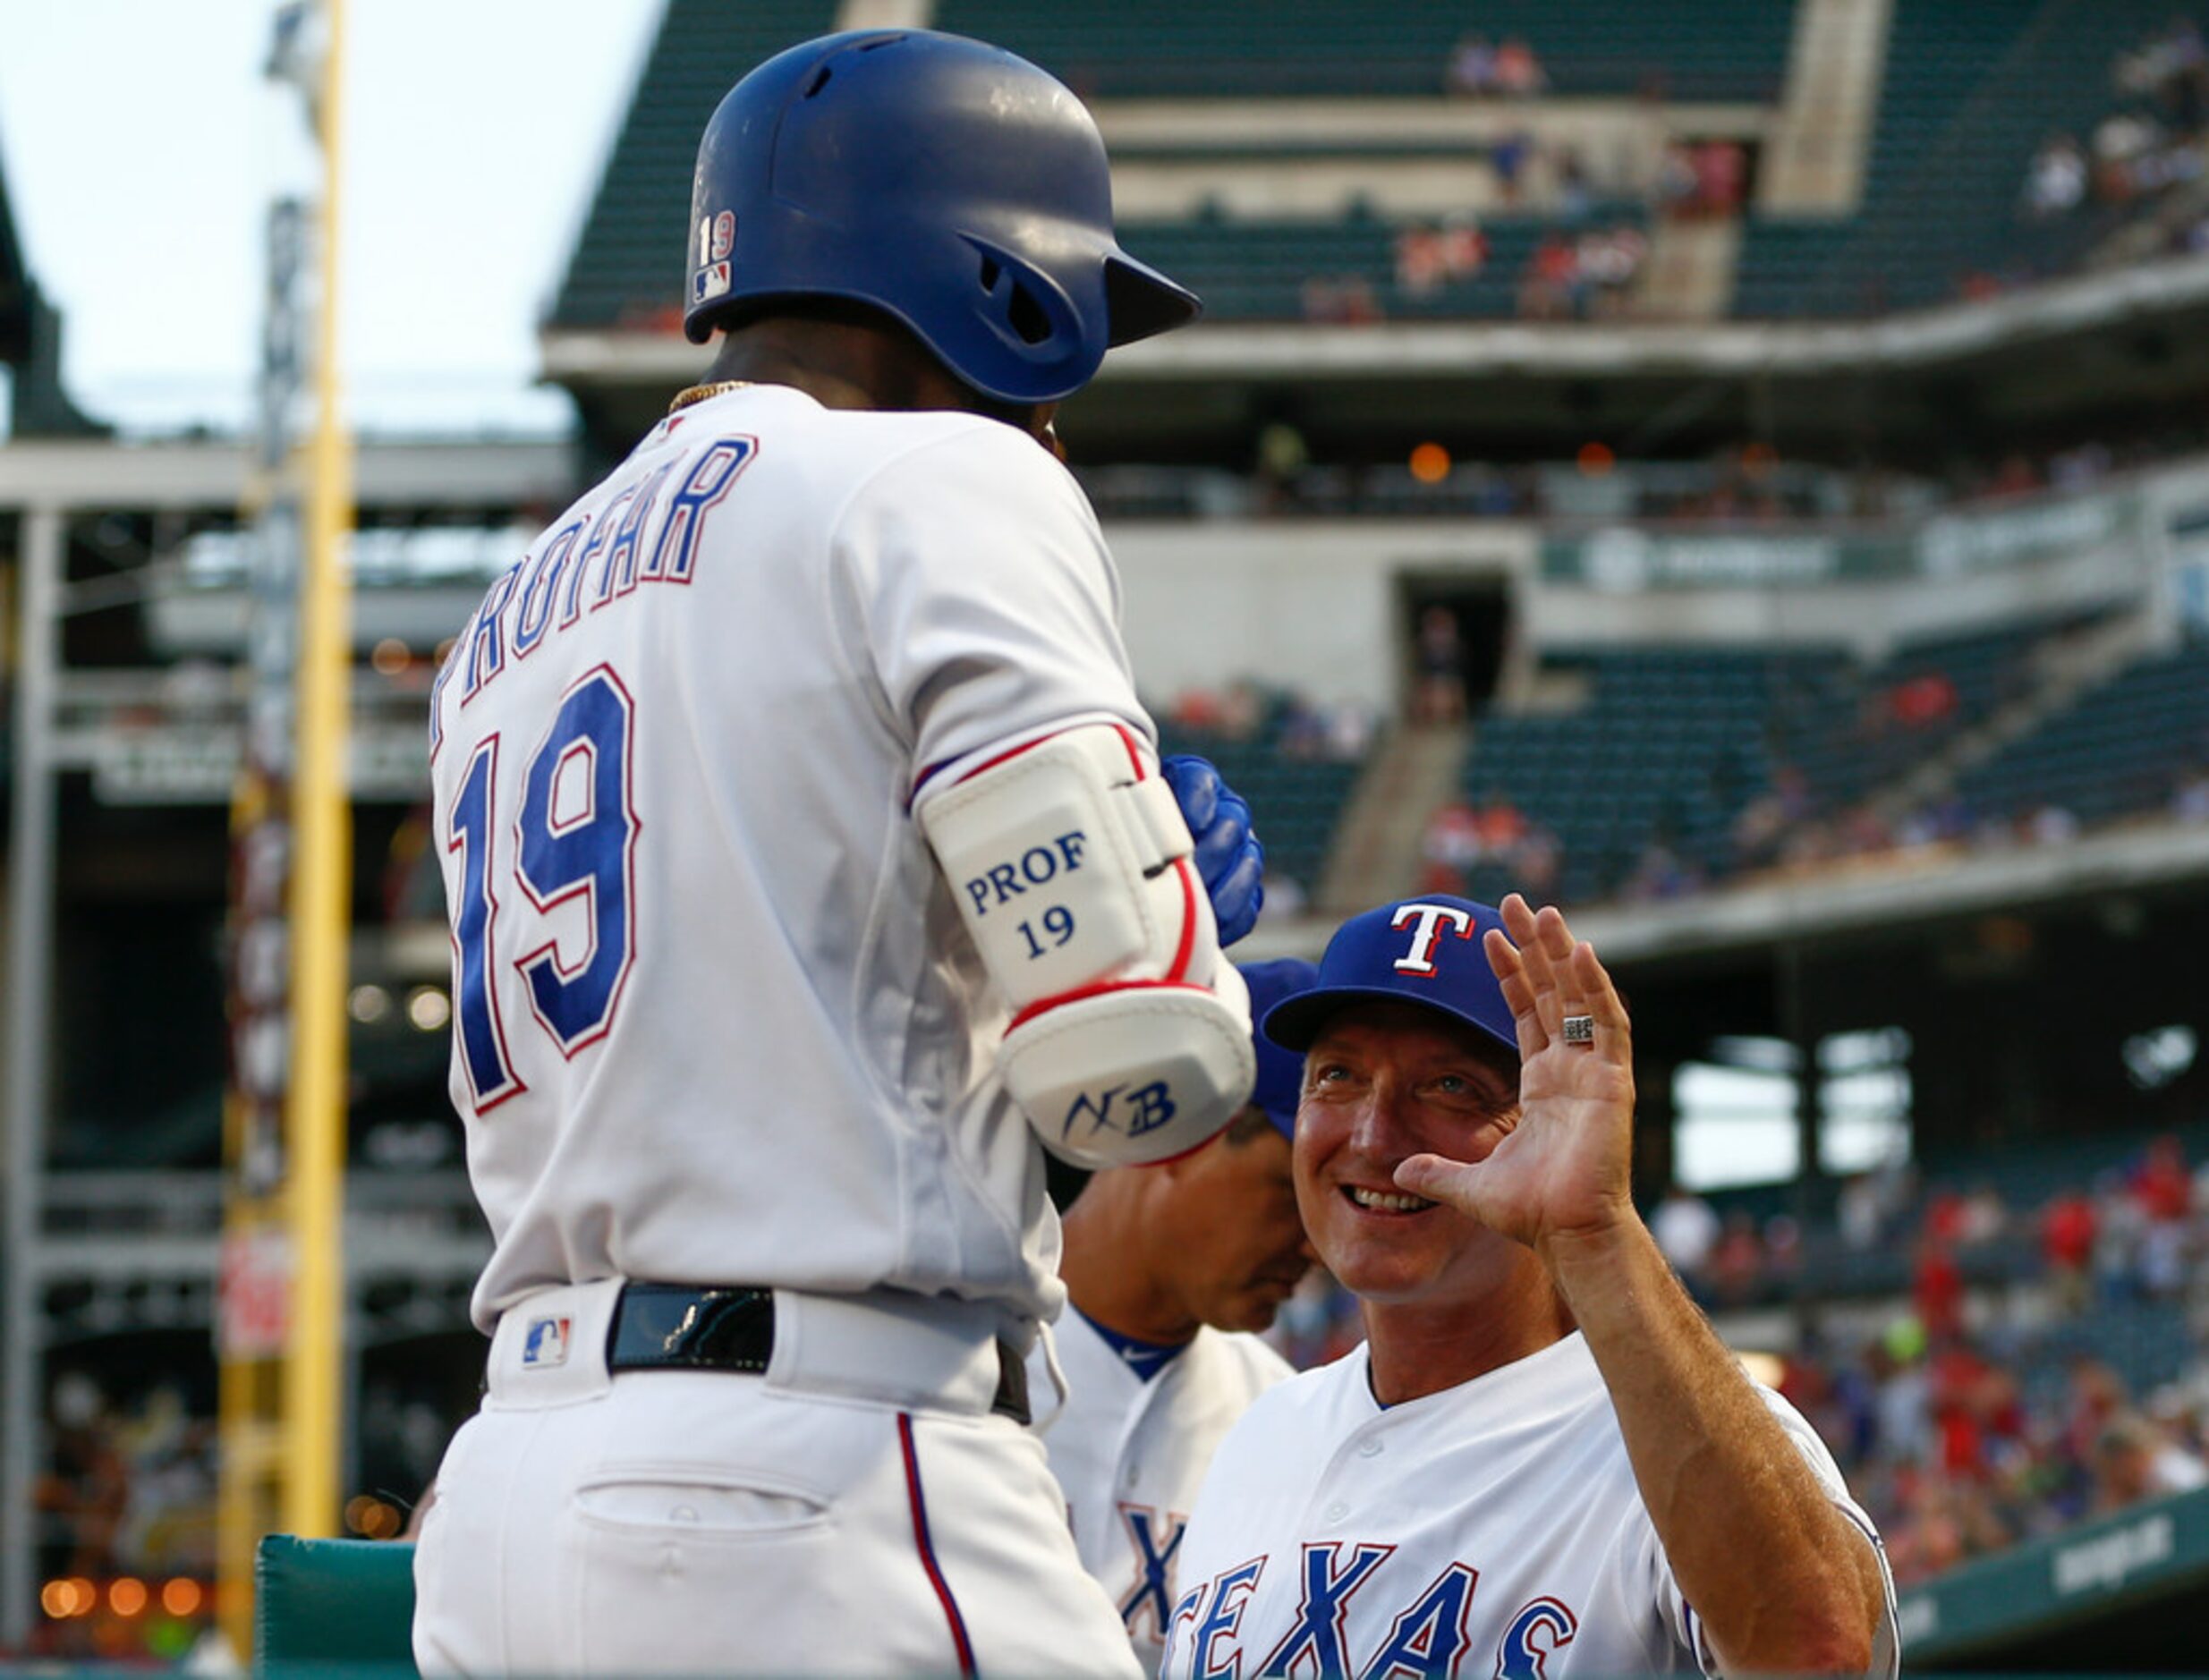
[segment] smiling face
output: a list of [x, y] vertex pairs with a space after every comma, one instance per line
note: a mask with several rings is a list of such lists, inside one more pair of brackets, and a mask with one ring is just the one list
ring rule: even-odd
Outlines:
[[1439, 1305], [1475, 1298], [1504, 1279], [1517, 1264], [1517, 1246], [1454, 1209], [1406, 1195], [1394, 1187], [1394, 1168], [1406, 1158], [1427, 1151], [1469, 1163], [1483, 1160], [1517, 1124], [1518, 1072], [1516, 1057], [1485, 1035], [1430, 1008], [1382, 1002], [1347, 1006], [1328, 1019], [1308, 1051], [1295, 1148], [1296, 1186], [1304, 1220], [1321, 1258], [1342, 1284], [1367, 1302]]

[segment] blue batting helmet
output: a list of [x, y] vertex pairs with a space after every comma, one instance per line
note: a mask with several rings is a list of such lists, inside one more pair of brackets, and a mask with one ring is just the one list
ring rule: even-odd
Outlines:
[[1092, 117], [1065, 86], [1018, 55], [963, 37], [918, 30], [837, 33], [790, 48], [752, 71], [721, 102], [702, 136], [694, 180], [684, 330], [698, 344], [777, 298], [829, 298], [873, 305], [906, 326], [964, 382], [989, 397], [1013, 403], [1049, 403], [1074, 393], [1094, 375], [1108, 348], [1186, 324], [1201, 309], [1195, 295], [1120, 250], [1113, 230], [1107, 154]]
[[[1300, 1098], [1304, 1067], [1304, 1055], [1281, 1048], [1260, 1031], [1253, 1031], [1258, 1073], [1251, 1101], [1262, 1109], [1278, 1130], [1292, 1140]], [[1297, 957], [1236, 964], [1249, 990], [1253, 1023], [1262, 1022], [1275, 1006], [1315, 984], [1319, 972], [1313, 963]]]

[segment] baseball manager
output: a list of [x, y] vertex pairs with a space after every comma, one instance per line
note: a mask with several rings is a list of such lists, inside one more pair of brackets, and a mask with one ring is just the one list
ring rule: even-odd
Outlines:
[[1450, 897], [1406, 900], [1353, 918], [1330, 941], [1315, 988], [1270, 1009], [1263, 1031], [1306, 1055], [1294, 1154], [1299, 1206], [1321, 1259], [1361, 1301], [1365, 1345], [1261, 1396], [1219, 1450], [1184, 1540], [1165, 1675], [1491, 1675], [1504, 1680], [1693, 1671], [1894, 1676], [1898, 1661], [1891, 1583], [1877, 1538], [1814, 1431], [1780, 1396], [1753, 1383], [1676, 1282], [1628, 1199], [1634, 1089], [1628, 1017], [1602, 963], [1553, 907], [1536, 913], [1514, 895], [1498, 910]]

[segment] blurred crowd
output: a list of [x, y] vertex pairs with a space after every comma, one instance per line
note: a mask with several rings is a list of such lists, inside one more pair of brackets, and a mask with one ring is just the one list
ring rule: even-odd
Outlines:
[[211, 1418], [195, 1416], [181, 1389], [162, 1382], [130, 1402], [110, 1399], [92, 1374], [66, 1369], [52, 1383], [42, 1472], [36, 1485], [37, 1555], [45, 1619], [38, 1625], [42, 1655], [111, 1659], [183, 1657], [196, 1643], [213, 1610], [208, 1590], [215, 1570], [216, 1427]]
[[[2180, 14], [2155, 35], [2116, 56], [2110, 69], [2111, 106], [2084, 136], [2063, 129], [2047, 133], [2030, 160], [2020, 191], [2020, 212], [2028, 222], [2052, 228], [2068, 228], [2086, 239], [2088, 266], [2136, 260], [2162, 252], [2209, 250], [2209, 47], [2196, 19]], [[2004, 289], [2003, 276], [1978, 275], [1965, 286], [1967, 296]]]
[[1477, 802], [1461, 797], [1445, 803], [1430, 816], [1422, 838], [1419, 892], [1473, 895], [1475, 870], [1497, 871], [1537, 900], [1552, 899], [1563, 853], [1556, 836], [1547, 827], [1533, 821], [1501, 792], [1491, 792]]
[[[1548, 321], [1615, 318], [1627, 312], [1650, 256], [1649, 220], [1731, 216], [1745, 201], [1751, 163], [1746, 148], [1730, 140], [1675, 140], [1654, 159], [1633, 148], [1599, 159], [1585, 146], [1542, 137], [1529, 127], [1513, 126], [1486, 140], [1482, 152], [1497, 209], [1517, 217], [1532, 210], [1546, 225], [1510, 281], [1519, 318]], [[1452, 287], [1480, 279], [1490, 272], [1494, 245], [1471, 209], [1459, 216], [1406, 225], [1395, 235], [1392, 291], [1359, 274], [1311, 275], [1301, 288], [1301, 309], [1305, 319], [1335, 326], [1385, 319], [1392, 303], [1414, 310]], [[1467, 33], [1457, 41], [1448, 60], [1444, 87], [1453, 98], [1525, 103], [1547, 92], [1550, 80], [1534, 48], [1522, 38]]]
[[1194, 688], [1183, 690], [1157, 713], [1160, 722], [1174, 730], [1202, 734], [1214, 743], [1264, 743], [1283, 758], [1296, 762], [1360, 762], [1372, 748], [1378, 720], [1371, 708], [1351, 702], [1321, 704], [1298, 692], [1242, 678], [1220, 689]]

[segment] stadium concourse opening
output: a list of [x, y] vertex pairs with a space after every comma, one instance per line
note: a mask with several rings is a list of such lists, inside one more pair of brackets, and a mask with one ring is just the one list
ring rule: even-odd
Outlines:
[[1398, 618], [1407, 655], [1405, 691], [1406, 713], [1431, 722], [1455, 721], [1469, 715], [1493, 697], [1501, 675], [1511, 624], [1508, 595], [1501, 580], [1466, 581], [1465, 577], [1406, 571], [1397, 578]]

